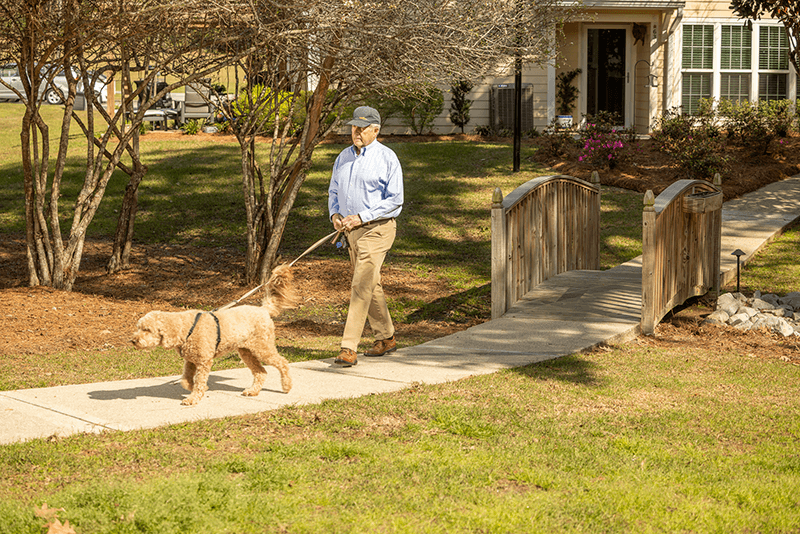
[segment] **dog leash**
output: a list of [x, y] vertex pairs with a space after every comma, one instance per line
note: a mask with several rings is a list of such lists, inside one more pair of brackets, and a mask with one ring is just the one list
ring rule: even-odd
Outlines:
[[317, 248], [327, 240], [332, 237], [331, 244], [335, 243], [338, 237], [342, 230], [337, 230], [324, 237], [315, 243], [294, 260], [289, 264], [290, 267], [294, 265], [297, 261], [309, 253]]
[[[339, 236], [342, 230], [336, 230], [316, 242], [307, 249], [299, 256], [289, 264], [289, 267], [293, 266], [296, 262], [309, 253], [317, 248], [330, 238], [333, 238], [330, 243], [335, 243]], [[241, 301], [247, 298], [253, 294], [266, 284], [260, 284], [238, 299], [218, 308], [214, 309], [213, 312], [220, 311], [236, 305]]]

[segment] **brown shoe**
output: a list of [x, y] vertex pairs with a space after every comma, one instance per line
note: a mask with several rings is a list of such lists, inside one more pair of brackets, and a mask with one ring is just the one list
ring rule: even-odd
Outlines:
[[372, 357], [379, 357], [393, 351], [397, 348], [395, 340], [395, 336], [391, 336], [393, 337], [383, 340], [379, 340], [375, 342], [372, 348], [365, 351], [363, 356]]
[[340, 365], [344, 367], [348, 367], [353, 366], [357, 364], [357, 355], [355, 351], [346, 348], [342, 348], [339, 354], [334, 361], [335, 364]]

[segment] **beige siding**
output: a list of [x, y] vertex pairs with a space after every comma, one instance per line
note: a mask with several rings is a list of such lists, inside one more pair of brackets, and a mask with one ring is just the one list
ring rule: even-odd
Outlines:
[[[565, 26], [564, 35], [559, 37], [560, 52], [551, 76], [581, 66], [581, 43], [587, 25], [606, 25], [612, 27], [632, 27], [634, 23], [648, 25], [646, 43], [636, 43], [630, 57], [633, 80], [633, 125], [639, 133], [648, 132], [664, 109], [680, 104], [680, 25], [677, 11], [661, 12], [651, 9], [588, 9], [585, 16]], [[554, 113], [556, 103], [553, 95], [548, 96], [548, 88], [554, 89], [554, 80], [548, 78], [548, 68], [529, 67], [524, 70], [523, 83], [534, 85], [534, 125], [540, 131], [546, 127]], [[492, 85], [515, 82], [509, 66], [504, 74], [489, 79], [475, 87], [468, 97], [472, 102], [471, 119], [464, 131], [471, 132], [478, 126], [490, 125], [490, 98]], [[737, 20], [730, 7], [730, 0], [705, 0], [701, 1], [687, 1], [682, 14], [682, 22]], [[434, 127], [435, 132], [442, 135], [461, 131], [449, 121], [450, 101], [449, 87], [443, 87], [445, 94], [444, 108]], [[572, 116], [579, 122], [586, 107], [585, 97], [582, 90]], [[390, 133], [410, 133], [396, 119], [386, 131]], [[646, 87], [650, 82], [648, 74], [655, 74], [658, 87]], [[584, 89], [584, 73], [575, 80]], [[658, 38], [652, 33], [655, 28]], [[670, 29], [677, 32], [670, 35]]]
[[[730, 7], [730, 0], [708, 0], [706, 1], [687, 1], [684, 11], [684, 19], [724, 19], [729, 18], [739, 20]], [[762, 19], [768, 21], [772, 19], [767, 13]]]
[[[490, 107], [491, 86], [498, 84], [514, 84], [514, 78], [513, 73], [508, 75], [492, 78], [490, 83], [477, 84], [469, 94], [467, 98], [472, 101], [470, 112], [470, 121], [465, 127], [465, 133], [472, 133], [477, 126], [489, 126], [491, 114]], [[547, 105], [547, 73], [545, 69], [528, 67], [523, 69], [522, 85], [532, 84], [534, 88], [534, 126], [540, 130], [547, 126], [548, 122]], [[454, 125], [449, 119], [451, 98], [450, 86], [440, 86], [444, 94], [444, 105], [442, 113], [436, 120], [434, 124], [434, 133], [441, 134], [449, 134], [460, 133], [460, 128]], [[382, 131], [389, 134], [411, 134], [411, 130], [402, 124], [402, 120], [397, 118], [389, 120]]]
[[687, 1], [684, 11], [684, 18], [699, 19], [723, 18], [734, 17], [733, 11], [730, 8], [730, 1], [720, 0], [709, 0], [707, 1]]

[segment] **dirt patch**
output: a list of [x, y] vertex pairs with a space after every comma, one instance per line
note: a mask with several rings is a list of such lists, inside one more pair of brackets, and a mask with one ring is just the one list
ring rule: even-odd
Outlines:
[[[71, 350], [97, 350], [128, 345], [133, 326], [138, 317], [153, 309], [174, 310], [186, 308], [221, 306], [238, 298], [248, 290], [241, 283], [243, 255], [232, 249], [137, 245], [133, 257], [133, 268], [120, 274], [106, 275], [105, 265], [111, 249], [109, 242], [88, 240], [75, 292], [63, 292], [41, 287], [27, 288], [24, 237], [4, 236], [0, 252], [0, 323], [3, 333], [0, 343], [0, 354], [40, 354]], [[664, 321], [658, 328], [656, 338], [641, 338], [643, 343], [715, 346], [724, 349], [739, 348], [752, 356], [800, 363], [800, 350], [796, 341], [781, 339], [766, 333], [741, 333], [731, 329], [702, 325], [702, 317], [711, 310], [696, 307], [684, 311]], [[723, 187], [726, 200], [800, 172], [800, 137], [791, 137], [770, 155], [754, 158], [740, 149], [730, 149], [731, 172], [724, 180]], [[296, 279], [306, 307], [337, 315], [349, 300], [349, 265], [346, 260], [313, 258], [296, 264]], [[601, 170], [601, 183], [643, 192], [650, 188], [657, 194], [676, 180], [685, 177], [671, 161], [645, 141], [633, 159], [614, 169]], [[449, 296], [455, 291], [444, 282], [405, 271], [388, 265], [384, 270], [383, 280], [388, 293], [398, 299], [420, 299], [430, 303]], [[438, 320], [397, 325], [399, 335], [431, 339], [459, 331], [488, 318], [488, 306], [485, 316], [469, 322], [455, 322], [444, 315]], [[280, 323], [281, 336], [341, 335], [341, 318], [328, 315]], [[559, 172], [588, 179], [593, 168], [577, 163], [577, 156], [569, 160], [541, 160]], [[469, 136], [455, 135], [444, 137], [399, 137], [390, 141], [420, 142], [428, 140], [478, 140]], [[176, 132], [157, 132], [143, 137], [144, 141], [158, 137], [184, 135]], [[219, 142], [232, 142], [230, 136], [203, 134]]]
[[[25, 287], [24, 242], [18, 238], [7, 241], [0, 253], [0, 323], [5, 334], [0, 341], [0, 354], [40, 354], [71, 350], [92, 350], [128, 346], [134, 325], [140, 316], [154, 309], [169, 311], [194, 308], [207, 309], [224, 305], [238, 299], [249, 290], [239, 282], [244, 267], [242, 254], [224, 249], [206, 249], [195, 247], [137, 245], [131, 269], [115, 275], [107, 275], [104, 267], [112, 246], [107, 242], [87, 240], [84, 260], [73, 292], [58, 291], [47, 287]], [[309, 258], [295, 264], [294, 271], [299, 292], [303, 300], [300, 306], [316, 316], [300, 319], [286, 319], [284, 315], [278, 321], [282, 336], [294, 338], [311, 335], [341, 335], [342, 312], [349, 299], [350, 265], [345, 259]], [[388, 264], [383, 271], [383, 285], [393, 298], [434, 300], [452, 295], [453, 291], [446, 283], [413, 275]], [[475, 323], [425, 321], [406, 325], [397, 325], [398, 333], [406, 336], [434, 338], [461, 330]], [[259, 302], [259, 292], [245, 302]]]

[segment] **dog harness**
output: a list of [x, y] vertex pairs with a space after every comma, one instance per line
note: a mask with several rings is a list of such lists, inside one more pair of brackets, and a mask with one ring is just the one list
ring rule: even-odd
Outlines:
[[193, 323], [186, 337], [187, 341], [193, 332], [200, 318], [204, 313], [208, 313], [214, 320], [216, 324], [217, 336], [215, 351], [216, 352], [220, 344], [221, 340], [221, 336], [220, 325], [218, 317], [212, 312], [201, 312], [196, 315]]

